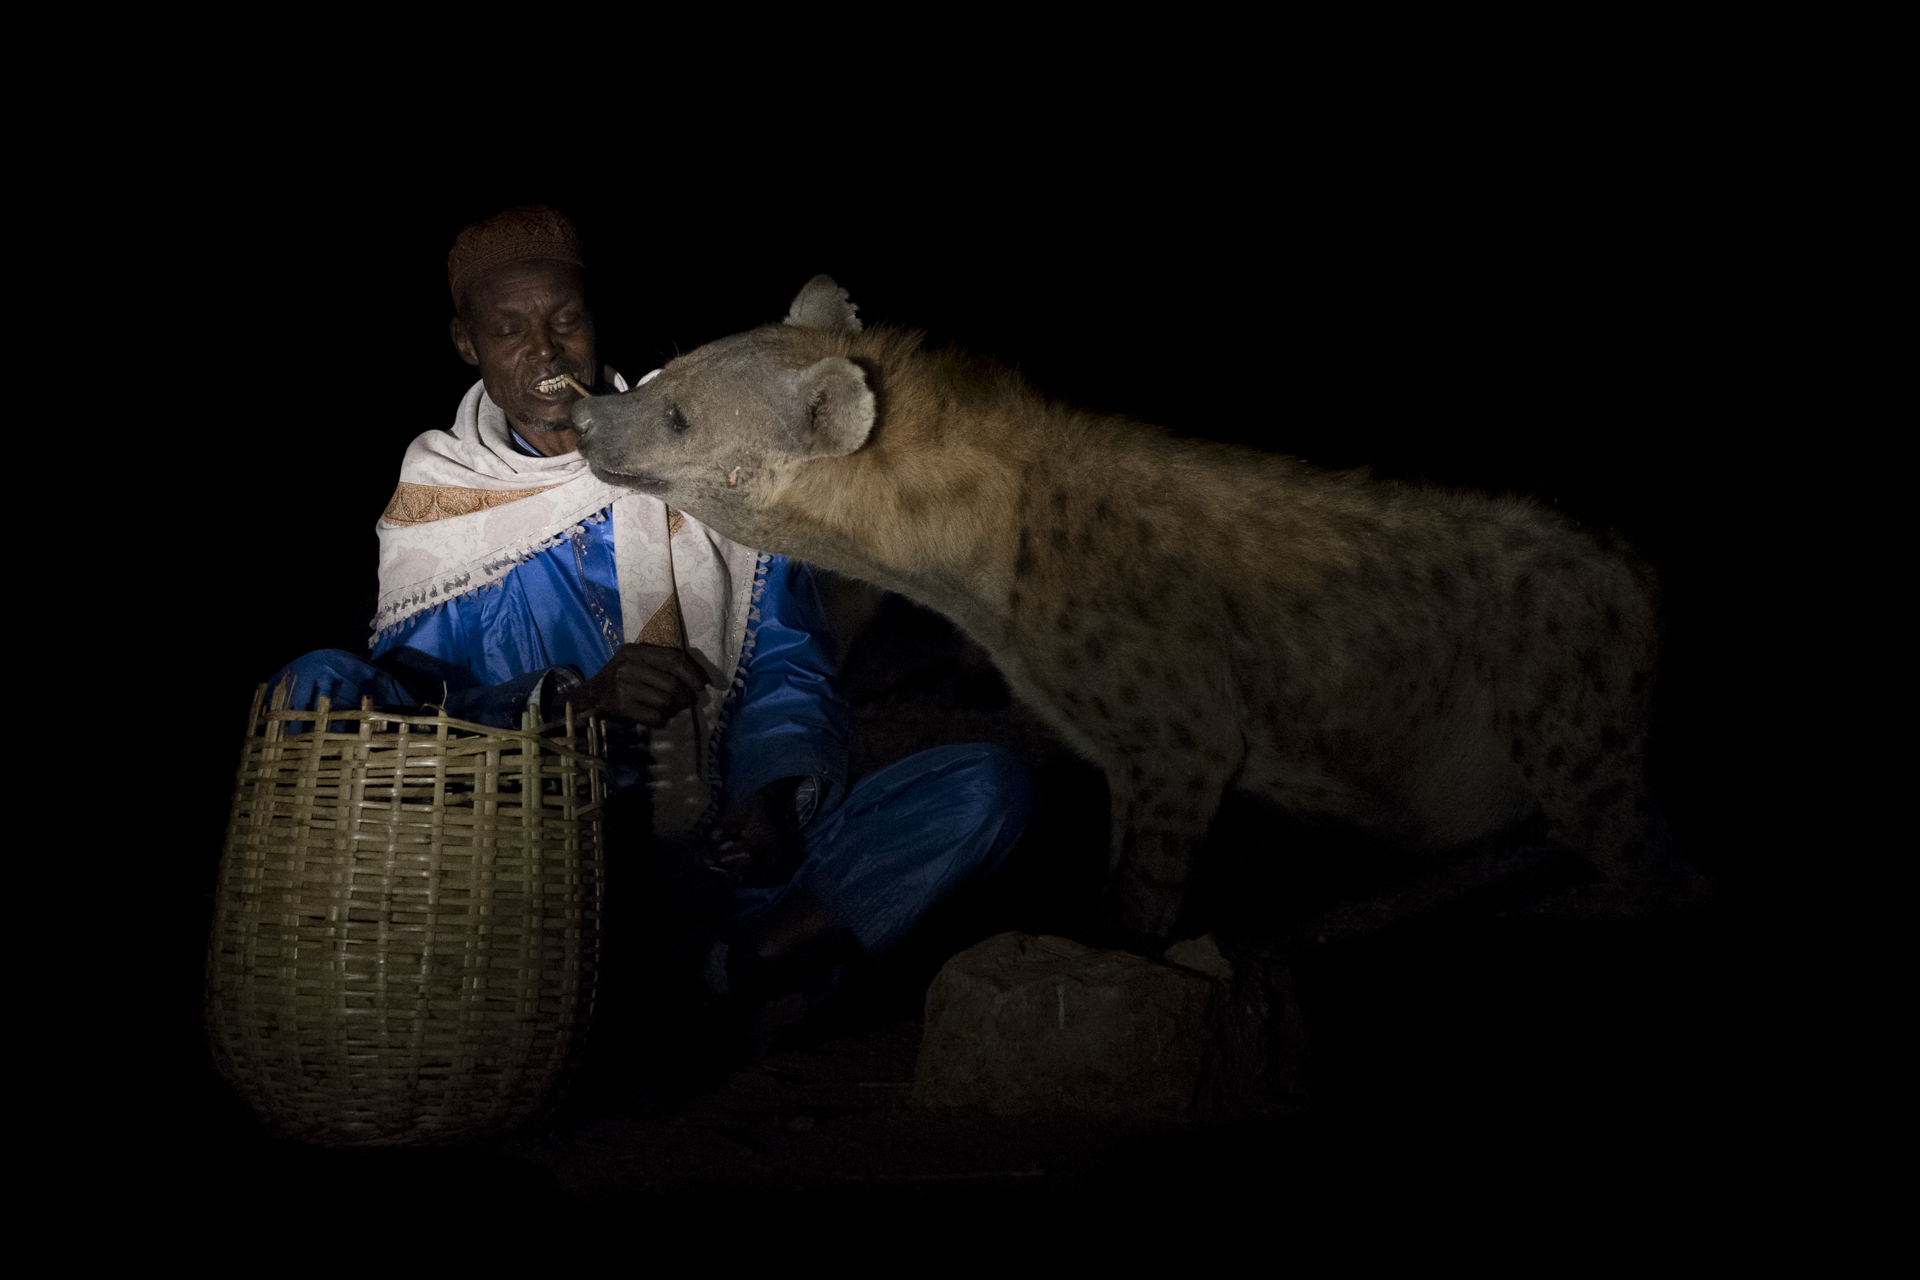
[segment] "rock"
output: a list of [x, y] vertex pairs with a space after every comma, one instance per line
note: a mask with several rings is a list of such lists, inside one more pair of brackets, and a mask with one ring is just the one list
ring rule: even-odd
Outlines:
[[977, 945], [947, 961], [929, 989], [912, 1097], [927, 1106], [978, 1105], [1002, 1113], [1065, 1107], [1119, 1113], [1178, 1115], [1192, 1107], [1211, 1053], [1212, 1023], [1226, 1003], [1234, 969], [1208, 936], [1174, 945], [1162, 961], [1126, 952], [1100, 950], [1060, 937], [1005, 933]]
[[1201, 973], [1225, 983], [1231, 983], [1234, 976], [1234, 967], [1219, 950], [1210, 934], [1172, 945], [1164, 952], [1164, 959], [1172, 964]]

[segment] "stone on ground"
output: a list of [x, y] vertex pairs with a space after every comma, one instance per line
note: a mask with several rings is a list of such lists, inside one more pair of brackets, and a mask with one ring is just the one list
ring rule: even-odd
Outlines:
[[1001, 1113], [1067, 1108], [1129, 1114], [1180, 1114], [1192, 1107], [1209, 1051], [1210, 1020], [1225, 1000], [1233, 969], [1208, 936], [1177, 944], [1161, 959], [1090, 947], [1061, 937], [1006, 932], [979, 944], [947, 961], [929, 989], [912, 1097], [927, 1106], [979, 1106]]

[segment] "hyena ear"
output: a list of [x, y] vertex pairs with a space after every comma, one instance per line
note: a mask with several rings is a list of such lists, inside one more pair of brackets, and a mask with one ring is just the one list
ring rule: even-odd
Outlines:
[[862, 367], [843, 357], [828, 357], [797, 373], [797, 388], [802, 414], [798, 427], [802, 454], [809, 456], [840, 456], [853, 452], [866, 442], [875, 422], [876, 400]]
[[857, 305], [850, 302], [847, 291], [824, 273], [811, 279], [796, 296], [784, 321], [787, 324], [852, 334], [862, 332], [862, 322], [856, 317]]

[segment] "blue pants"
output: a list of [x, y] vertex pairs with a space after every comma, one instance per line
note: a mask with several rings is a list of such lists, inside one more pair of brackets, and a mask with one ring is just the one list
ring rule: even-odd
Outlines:
[[910, 756], [855, 782], [842, 802], [814, 818], [800, 835], [804, 858], [789, 882], [768, 888], [735, 891], [734, 923], [751, 922], [796, 890], [809, 890], [849, 927], [862, 950], [880, 960], [902, 943], [923, 917], [962, 884], [997, 867], [1019, 839], [1034, 806], [1035, 790], [1023, 763], [1009, 751], [985, 743], [939, 747]]
[[[925, 750], [856, 781], [834, 805], [815, 815], [801, 834], [803, 859], [791, 879], [779, 886], [735, 891], [731, 916], [738, 925], [759, 918], [792, 892], [804, 889], [817, 896], [850, 929], [863, 952], [880, 960], [901, 944], [925, 916], [964, 883], [997, 867], [1017, 842], [1034, 808], [1036, 791], [1024, 764], [1010, 752], [988, 744], [961, 744]], [[290, 708], [307, 709], [323, 694], [339, 707], [357, 707], [363, 694], [384, 710], [411, 709], [413, 698], [395, 677], [339, 649], [310, 652], [275, 675], [271, 687], [291, 675]], [[515, 724], [527, 690], [500, 686], [451, 694], [447, 711], [460, 718]]]

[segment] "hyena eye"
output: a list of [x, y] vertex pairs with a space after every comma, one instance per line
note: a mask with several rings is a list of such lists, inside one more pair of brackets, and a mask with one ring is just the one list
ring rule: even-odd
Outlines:
[[677, 404], [669, 404], [666, 409], [665, 416], [668, 427], [676, 433], [687, 431], [689, 425]]

